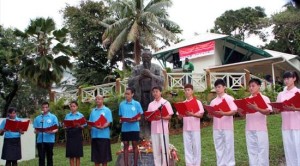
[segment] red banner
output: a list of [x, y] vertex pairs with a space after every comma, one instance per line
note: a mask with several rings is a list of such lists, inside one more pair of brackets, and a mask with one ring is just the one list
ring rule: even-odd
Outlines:
[[202, 43], [201, 43], [185, 47], [179, 49], [179, 52], [180, 60], [184, 60], [186, 58], [192, 59], [203, 56], [207, 55], [214, 54], [215, 48], [215, 41], [210, 41]]

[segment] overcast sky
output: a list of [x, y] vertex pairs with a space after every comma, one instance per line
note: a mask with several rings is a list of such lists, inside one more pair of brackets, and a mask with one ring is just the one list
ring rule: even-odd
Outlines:
[[[265, 8], [267, 14], [270, 15], [280, 11], [287, 0], [207, 0], [209, 1], [201, 0], [173, 0], [173, 6], [169, 10], [170, 19], [175, 22], [178, 23], [183, 31], [182, 38], [187, 39], [192, 37], [196, 33], [204, 33], [214, 26], [214, 20], [227, 10], [235, 10], [244, 7], [251, 7], [260, 6]], [[51, 17], [55, 20], [57, 27], [61, 27], [63, 22], [62, 15], [59, 11], [63, 9], [66, 4], [75, 5], [79, 4], [80, 0], [0, 0], [0, 24], [7, 28], [8, 27], [15, 27], [24, 30], [28, 26], [30, 19], [33, 19], [37, 17]]]

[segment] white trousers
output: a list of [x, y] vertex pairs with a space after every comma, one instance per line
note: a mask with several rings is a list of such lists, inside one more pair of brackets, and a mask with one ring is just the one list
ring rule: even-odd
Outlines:
[[[166, 152], [165, 153], [164, 143], [163, 134], [151, 134], [152, 147], [153, 151], [154, 161], [155, 166], [166, 166], [166, 156], [165, 158]], [[167, 162], [169, 163], [169, 135], [167, 134], [165, 135], [165, 139], [167, 154]], [[171, 164], [167, 164], [169, 165]]]
[[246, 138], [247, 148], [249, 159], [249, 165], [252, 166], [269, 166], [269, 145], [268, 132], [264, 131], [246, 131]]
[[282, 130], [283, 142], [285, 155], [286, 161], [286, 165], [289, 166], [300, 166], [300, 130]]
[[220, 166], [233, 166], [235, 165], [234, 146], [234, 134], [233, 130], [213, 130], [214, 146], [215, 146], [217, 161], [217, 165]]
[[201, 164], [201, 136], [200, 131], [183, 131], [183, 135], [184, 147], [185, 158], [186, 166], [200, 166]]

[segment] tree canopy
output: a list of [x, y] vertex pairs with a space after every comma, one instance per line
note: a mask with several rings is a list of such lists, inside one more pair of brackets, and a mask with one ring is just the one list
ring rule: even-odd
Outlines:
[[74, 75], [77, 79], [77, 84], [80, 85], [84, 84], [91, 85], [95, 85], [102, 84], [105, 77], [107, 75], [111, 72], [112, 69], [116, 67], [116, 60], [112, 60], [109, 64], [107, 57], [107, 50], [103, 47], [102, 42], [102, 36], [105, 30], [105, 27], [100, 26], [98, 22], [109, 16], [109, 11], [102, 1], [100, 2], [87, 1], [83, 1], [77, 6], [71, 6], [67, 5], [63, 10], [64, 23], [70, 32], [71, 36], [71, 41], [75, 46], [76, 51], [78, 52], [78, 56], [75, 63]]
[[175, 33], [180, 33], [181, 31], [176, 23], [172, 22], [168, 18], [167, 8], [171, 6], [172, 2], [169, 0], [151, 0], [147, 3], [143, 0], [117, 0], [111, 2], [110, 6], [110, 10], [112, 15], [103, 20], [100, 24], [106, 28], [105, 32], [102, 37], [104, 45], [109, 45], [108, 57], [111, 58], [117, 54], [115, 53], [119, 50], [125, 45], [130, 43], [134, 43], [134, 49], [135, 63], [138, 64], [140, 63], [140, 59], [141, 49], [144, 47], [150, 47], [156, 50], [158, 49], [157, 40], [165, 41], [170, 40], [175, 40]]
[[26, 43], [21, 47], [27, 51], [22, 53], [22, 69], [19, 74], [25, 79], [30, 80], [33, 84], [37, 86], [45, 89], [49, 91], [49, 97], [53, 83], [60, 83], [63, 77], [64, 71], [69, 68], [70, 69], [72, 68], [72, 64], [70, 61], [70, 56], [75, 56], [76, 54], [71, 47], [67, 44], [67, 38], [68, 30], [65, 28], [60, 29], [56, 29], [54, 20], [50, 18], [37, 18], [30, 21], [30, 24], [23, 33], [21, 30], [15, 30], [15, 34], [22, 39], [22, 43]]
[[271, 17], [271, 21], [273, 25], [273, 31], [274, 38], [270, 43], [265, 46], [265, 48], [278, 51], [296, 55], [300, 55], [300, 20], [299, 18], [300, 14], [300, 10], [295, 8], [292, 6], [287, 6], [286, 10], [283, 11], [275, 14]]
[[264, 27], [268, 26], [268, 20], [265, 13], [264, 9], [260, 7], [250, 8], [252, 7], [246, 7], [248, 8], [243, 8], [236, 10], [230, 10], [226, 11], [219, 17], [215, 20], [215, 25], [211, 32], [225, 34], [232, 36], [243, 41], [244, 41], [245, 37], [246, 37], [252, 34], [260, 35], [261, 31], [260, 30]]

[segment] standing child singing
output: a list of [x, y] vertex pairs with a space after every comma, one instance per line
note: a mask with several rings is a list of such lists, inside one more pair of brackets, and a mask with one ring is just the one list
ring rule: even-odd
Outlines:
[[[83, 157], [83, 137], [82, 132], [84, 125], [80, 125], [70, 128], [66, 128], [66, 135], [67, 139], [66, 144], [66, 157], [70, 159], [70, 166], [80, 166], [80, 157]], [[80, 119], [84, 117], [78, 110], [78, 104], [76, 101], [72, 101], [69, 106], [71, 111], [65, 116], [65, 120], [76, 120]]]
[[[21, 142], [20, 135], [24, 133], [23, 131], [16, 132], [6, 131], [4, 128], [6, 123], [6, 119], [1, 123], [0, 130], [0, 135], [3, 135], [4, 133], [4, 139], [2, 153], [1, 159], [6, 160], [6, 166], [17, 166], [17, 160], [19, 160], [22, 158], [21, 151]], [[16, 114], [17, 111], [16, 108], [10, 107], [8, 110], [8, 117], [7, 119], [11, 120], [20, 121]]]
[[210, 105], [213, 106], [220, 104], [224, 99], [228, 105], [230, 109], [231, 110], [219, 110], [215, 113], [217, 113], [223, 116], [220, 118], [214, 117], [213, 120], [213, 136], [215, 148], [217, 159], [217, 165], [220, 166], [234, 166], [235, 164], [234, 147], [234, 137], [233, 116], [237, 111], [237, 107], [234, 102], [234, 98], [226, 93], [225, 94], [226, 85], [225, 87], [225, 82], [221, 79], [217, 79], [214, 84], [216, 93], [217, 93], [217, 97], [211, 101]]
[[[286, 160], [286, 164], [289, 166], [299, 166], [300, 164], [300, 108], [296, 108], [293, 106], [285, 106], [285, 111], [281, 112], [282, 120], [282, 131], [284, 150]], [[283, 91], [278, 94], [277, 98], [277, 102], [282, 102], [291, 98], [295, 95], [296, 92], [300, 92], [300, 89], [297, 88], [295, 84], [298, 83], [299, 79], [298, 74], [294, 71], [288, 71], [283, 74], [284, 82], [286, 86]]]

